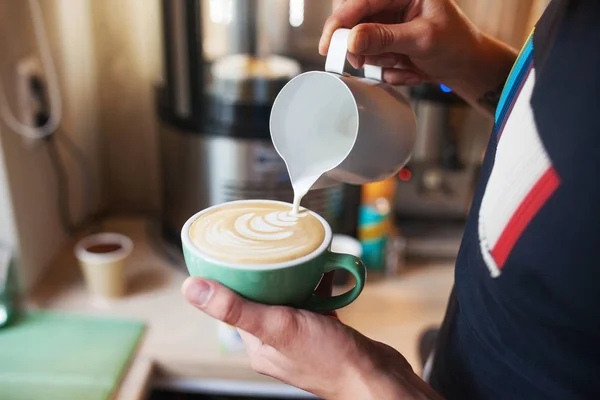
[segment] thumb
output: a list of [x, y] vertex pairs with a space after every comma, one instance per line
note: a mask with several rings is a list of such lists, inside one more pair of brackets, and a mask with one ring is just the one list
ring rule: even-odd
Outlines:
[[384, 53], [397, 53], [409, 55], [413, 55], [427, 50], [430, 45], [431, 30], [428, 24], [418, 20], [414, 20], [409, 22], [397, 24], [388, 24], [366, 23], [360, 24], [354, 27], [351, 31], [348, 40], [348, 51], [353, 54], [358, 55], [378, 55]]
[[189, 277], [183, 284], [182, 291], [187, 301], [207, 314], [230, 325], [235, 326], [256, 337], [264, 343], [276, 348], [280, 348], [288, 343], [290, 339], [296, 337], [299, 330], [299, 320], [298, 311], [287, 307], [261, 305], [245, 299], [217, 282], [195, 277]]

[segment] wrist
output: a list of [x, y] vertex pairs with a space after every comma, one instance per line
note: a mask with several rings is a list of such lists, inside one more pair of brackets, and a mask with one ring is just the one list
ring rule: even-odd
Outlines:
[[481, 32], [476, 32], [473, 36], [473, 42], [465, 59], [465, 64], [460, 73], [450, 78], [446, 84], [462, 97], [474, 106], [493, 115], [496, 104], [492, 101], [487, 101], [486, 96], [499, 95], [518, 55], [517, 51], [505, 44]]
[[338, 399], [385, 400], [442, 400], [441, 396], [411, 370], [405, 370], [399, 375], [395, 373], [389, 374], [383, 371], [379, 371], [375, 374], [363, 377], [355, 381], [353, 385], [348, 387], [344, 394]]
[[374, 368], [369, 371], [364, 371], [356, 370], [344, 386], [344, 388], [334, 400], [360, 399], [363, 400], [376, 400], [399, 399], [403, 398], [401, 389], [398, 382], [391, 382], [386, 372]]
[[518, 53], [515, 49], [500, 41], [483, 33], [478, 36], [477, 45], [473, 62], [470, 73], [480, 77], [483, 79], [476, 80], [483, 91], [488, 90], [498, 84], [505, 82], [516, 60]]
[[344, 388], [334, 400], [358, 399], [365, 400], [423, 400], [427, 399], [436, 400], [442, 399], [430, 386], [414, 373], [411, 367], [400, 354], [396, 352], [398, 359], [387, 359], [382, 365], [374, 364], [369, 361], [358, 363], [352, 369], [352, 373], [348, 375]]

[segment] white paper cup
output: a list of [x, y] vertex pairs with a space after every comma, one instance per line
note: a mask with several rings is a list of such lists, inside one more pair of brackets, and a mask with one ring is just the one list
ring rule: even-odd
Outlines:
[[85, 238], [78, 242], [74, 249], [75, 255], [80, 264], [88, 290], [93, 297], [104, 299], [112, 299], [121, 297], [125, 295], [126, 291], [125, 261], [133, 249], [133, 243], [130, 238], [118, 233], [99, 233]]
[[333, 238], [331, 246], [331, 252], [337, 253], [350, 254], [358, 258], [362, 258], [362, 245], [359, 240], [347, 235], [335, 234]]

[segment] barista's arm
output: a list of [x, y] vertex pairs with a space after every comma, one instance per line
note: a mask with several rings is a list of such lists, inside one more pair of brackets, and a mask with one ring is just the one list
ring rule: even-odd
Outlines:
[[366, 63], [384, 66], [384, 79], [392, 84], [416, 85], [424, 81], [444, 83], [474, 106], [490, 115], [494, 113], [502, 88], [518, 53], [508, 46], [482, 33], [466, 18], [451, 0], [424, 0], [420, 1], [402, 0], [347, 0], [339, 5], [325, 24], [319, 48], [320, 54], [326, 54], [333, 31], [341, 27], [352, 28], [348, 44], [350, 61], [356, 68]]

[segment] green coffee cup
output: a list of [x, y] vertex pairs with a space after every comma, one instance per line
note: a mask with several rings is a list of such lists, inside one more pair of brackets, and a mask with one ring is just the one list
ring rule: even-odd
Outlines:
[[[235, 263], [221, 260], [203, 253], [192, 242], [189, 232], [193, 222], [204, 214], [224, 205], [223, 204], [201, 211], [190, 218], [183, 226], [181, 236], [186, 264], [191, 275], [213, 280], [222, 284], [248, 299], [264, 304], [277, 305], [286, 305], [320, 312], [331, 311], [347, 306], [357, 298], [363, 289], [366, 278], [366, 270], [360, 259], [351, 255], [333, 253], [329, 250], [332, 239], [332, 232], [330, 226], [322, 217], [311, 211], [307, 211], [321, 222], [325, 232], [323, 241], [319, 247], [311, 253], [294, 260], [272, 264], [258, 265]], [[345, 293], [331, 297], [321, 297], [314, 292], [324, 273], [337, 269], [345, 269], [355, 277], [356, 285]], [[232, 203], [255, 202], [271, 202], [264, 200], [243, 200]], [[280, 201], [271, 203], [283, 204]]]

